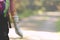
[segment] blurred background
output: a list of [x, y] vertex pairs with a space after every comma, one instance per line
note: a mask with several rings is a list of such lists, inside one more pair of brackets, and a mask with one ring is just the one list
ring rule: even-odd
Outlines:
[[20, 21], [19, 20], [20, 24], [20, 30], [22, 31], [24, 38], [22, 39], [14, 39], [17, 40], [60, 40], [60, 0], [14, 0], [15, 4], [16, 12], [18, 14]]

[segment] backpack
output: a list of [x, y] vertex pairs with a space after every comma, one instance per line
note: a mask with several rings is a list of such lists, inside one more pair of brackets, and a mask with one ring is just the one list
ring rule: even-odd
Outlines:
[[0, 12], [4, 11], [5, 7], [6, 0], [0, 0]]

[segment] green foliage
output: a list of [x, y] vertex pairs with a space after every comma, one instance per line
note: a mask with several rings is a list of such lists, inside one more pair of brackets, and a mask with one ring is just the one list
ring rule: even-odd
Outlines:
[[56, 26], [57, 32], [60, 32], [60, 21], [59, 19], [56, 23]]
[[18, 16], [21, 18], [19, 19], [23, 18], [33, 15], [33, 14], [32, 10], [28, 9], [23, 10], [22, 12], [18, 12]]

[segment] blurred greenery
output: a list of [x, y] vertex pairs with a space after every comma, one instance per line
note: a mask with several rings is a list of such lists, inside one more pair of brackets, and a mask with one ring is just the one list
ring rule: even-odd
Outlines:
[[[24, 18], [29, 16], [38, 14], [38, 11], [42, 10], [43, 8], [45, 12], [46, 10], [46, 6], [45, 8], [46, 4], [47, 1], [49, 4], [53, 1], [55, 1], [52, 3], [54, 3], [58, 10], [57, 11], [59, 10], [60, 12], [60, 0], [14, 0], [16, 5], [15, 6], [17, 12], [19, 17], [20, 17], [20, 19]], [[59, 21], [56, 22], [56, 25], [57, 31], [60, 31], [60, 18]], [[49, 5], [48, 5], [47, 6], [51, 6]]]
[[25, 9], [24, 11], [20, 12], [18, 12], [18, 17], [19, 15], [20, 19], [26, 17], [33, 15], [33, 14], [32, 10], [28, 9], [29, 10]]
[[[60, 1], [59, 0], [15, 0], [15, 3], [16, 4], [15, 7], [20, 18], [24, 18], [24, 17], [27, 17], [31, 15], [34, 15], [34, 13], [37, 14], [39, 10], [41, 10], [41, 8], [45, 9], [44, 11], [49, 10], [49, 6], [47, 10], [45, 6], [48, 6], [48, 5], [45, 5], [46, 4], [46, 2], [48, 2], [51, 3], [52, 1], [55, 1], [53, 2], [55, 5], [54, 7], [57, 6], [57, 9], [60, 10], [60, 5], [59, 4], [60, 4]], [[50, 8], [52, 8], [50, 7]], [[45, 5], [45, 6], [44, 5]], [[55, 8], [54, 8], [55, 9]], [[36, 13], [35, 13], [36, 12]]]
[[56, 22], [56, 26], [57, 32], [60, 32], [60, 19]]

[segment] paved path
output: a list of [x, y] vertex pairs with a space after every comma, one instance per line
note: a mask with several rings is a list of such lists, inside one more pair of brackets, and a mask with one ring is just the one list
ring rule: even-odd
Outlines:
[[56, 32], [56, 31], [55, 18], [53, 17], [51, 17], [47, 20], [42, 20], [41, 21], [40, 16], [32, 16], [34, 17], [30, 17], [29, 19], [21, 21], [21, 24], [22, 28], [25, 28], [29, 30], [41, 31], [45, 31]]
[[50, 19], [45, 21], [44, 23], [43, 21], [43, 24], [40, 29], [44, 31], [52, 32], [56, 32], [56, 26], [54, 20], [55, 19], [51, 17]]
[[60, 40], [60, 35], [56, 34], [58, 33], [50, 32], [40, 31], [36, 31], [26, 30], [22, 30], [24, 37], [25, 38], [21, 39], [20, 38], [15, 32], [13, 27], [11, 30], [10, 28], [10, 33], [9, 34], [10, 38], [12, 38], [14, 40]]
[[[47, 21], [45, 20], [42, 21], [40, 18], [41, 17], [35, 16], [31, 17], [27, 18], [29, 19], [25, 19], [20, 22], [21, 30], [24, 36], [24, 38], [22, 39], [18, 39], [19, 40], [60, 40], [60, 34], [59, 36], [56, 32], [55, 22], [54, 24], [55, 21], [54, 18], [49, 18]], [[13, 27], [11, 30], [10, 28], [9, 36], [14, 38], [20, 38], [15, 32]], [[15, 39], [13, 39], [15, 40], [17, 40]]]

